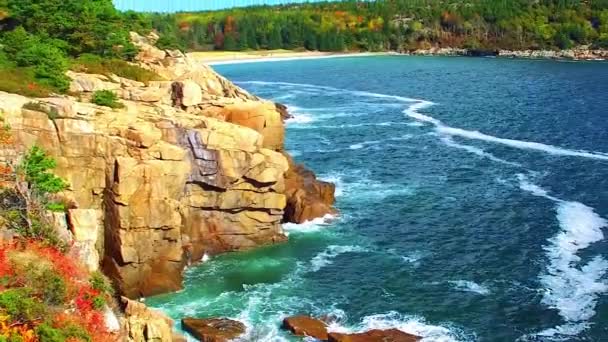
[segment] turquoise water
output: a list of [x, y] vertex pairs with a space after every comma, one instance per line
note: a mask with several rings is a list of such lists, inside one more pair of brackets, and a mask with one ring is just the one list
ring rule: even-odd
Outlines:
[[394, 327], [423, 336], [428, 341], [608, 341], [608, 244], [605, 239], [608, 214], [608, 63], [598, 63], [459, 58], [392, 57], [388, 56], [277, 62], [218, 66], [217, 70], [255, 94], [288, 104], [296, 117], [288, 122], [287, 150], [325, 179], [336, 182], [339, 216], [300, 225], [285, 225], [291, 242], [246, 253], [222, 255], [187, 271], [184, 291], [146, 300], [176, 318], [187, 316], [228, 316], [242, 320], [250, 327], [246, 341], [284, 341], [292, 338], [277, 329], [283, 316], [300, 313], [335, 316], [332, 330], [351, 331]]

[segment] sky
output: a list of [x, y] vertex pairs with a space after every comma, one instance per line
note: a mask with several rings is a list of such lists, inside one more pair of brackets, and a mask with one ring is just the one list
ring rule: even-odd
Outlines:
[[146, 12], [167, 12], [190, 11], [216, 10], [234, 7], [238, 7], [256, 5], [273, 5], [289, 3], [318, 2], [324, 0], [113, 0], [117, 8], [121, 10], [132, 10]]

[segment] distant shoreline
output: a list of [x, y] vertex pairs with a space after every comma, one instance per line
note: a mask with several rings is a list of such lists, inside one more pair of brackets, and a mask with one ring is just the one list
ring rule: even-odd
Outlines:
[[227, 52], [224, 51], [212, 52], [196, 52], [188, 53], [189, 56], [197, 61], [213, 66], [214, 65], [239, 64], [278, 61], [320, 59], [354, 57], [385, 55], [389, 53], [385, 52], [331, 52], [309, 51], [300, 51], [302, 52], [283, 50], [275, 51]]
[[401, 53], [394, 53], [398, 55], [423, 56], [450, 56], [473, 57], [489, 57], [519, 59], [535, 59], [558, 60], [583, 61], [603, 61], [608, 60], [608, 50], [600, 49], [590, 49], [586, 47], [579, 47], [579, 48], [563, 50], [512, 50], [498, 49], [494, 50], [474, 49], [448, 48], [434, 48]]
[[608, 61], [608, 50], [597, 50], [579, 49], [555, 51], [551, 50], [506, 50], [484, 51], [453, 48], [434, 48], [426, 50], [418, 50], [407, 52], [396, 52], [392, 51], [382, 52], [333, 52], [280, 50], [260, 51], [229, 51], [192, 52], [187, 54], [197, 61], [211, 66], [216, 65], [238, 64], [283, 61], [337, 58], [392, 55], [397, 56], [442, 56], [465, 57], [489, 57], [519, 59], [561, 60], [580, 61]]

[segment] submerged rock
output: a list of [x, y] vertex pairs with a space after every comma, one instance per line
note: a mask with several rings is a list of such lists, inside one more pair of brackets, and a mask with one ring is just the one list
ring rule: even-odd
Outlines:
[[246, 328], [244, 324], [240, 322], [224, 318], [212, 318], [206, 319], [188, 318], [184, 318], [181, 322], [183, 329], [194, 336], [200, 341], [205, 342], [226, 342], [236, 338], [245, 333]]
[[327, 327], [326, 323], [318, 319], [303, 315], [299, 315], [286, 318], [283, 321], [282, 328], [289, 331], [295, 335], [300, 336], [309, 336], [321, 340], [328, 340], [328, 334]]
[[415, 342], [420, 340], [421, 338], [417, 336], [406, 333], [396, 329], [390, 329], [388, 330], [371, 330], [366, 332], [353, 334], [333, 333], [329, 334], [328, 342]]

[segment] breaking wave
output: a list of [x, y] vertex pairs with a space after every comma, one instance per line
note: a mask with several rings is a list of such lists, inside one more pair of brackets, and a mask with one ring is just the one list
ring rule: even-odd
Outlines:
[[597, 214], [594, 209], [581, 203], [573, 201], [566, 201], [550, 195], [548, 191], [530, 182], [525, 175], [519, 174], [518, 177], [521, 189], [539, 197], [546, 198], [556, 203], [556, 217], [561, 230], [554, 236], [548, 240], [548, 244], [544, 247], [549, 263], [546, 268], [546, 272], [538, 277], [544, 288], [542, 303], [557, 311], [566, 324], [535, 334], [547, 337], [552, 336], [558, 339], [560, 335], [576, 335], [589, 327], [588, 321], [596, 314], [595, 309], [599, 295], [608, 291], [608, 284], [602, 280], [608, 271], [608, 261], [598, 254], [584, 265], [578, 253], [591, 245], [604, 239], [602, 228], [608, 227], [608, 221]]
[[364, 317], [358, 325], [349, 327], [339, 324], [330, 325], [329, 331], [333, 332], [350, 333], [356, 333], [363, 332], [375, 329], [385, 330], [390, 329], [397, 329], [410, 334], [421, 336], [423, 342], [445, 342], [468, 341], [475, 340], [475, 336], [471, 334], [467, 334], [461, 329], [448, 324], [444, 326], [438, 325], [434, 325], [427, 323], [425, 319], [418, 316], [401, 314], [395, 311], [392, 311], [387, 313], [371, 315]]
[[314, 273], [320, 270], [324, 267], [333, 263], [333, 259], [340, 255], [348, 253], [358, 253], [367, 252], [368, 250], [362, 247], [349, 245], [345, 246], [339, 245], [330, 245], [323, 251], [317, 254], [311, 261], [311, 269]]

